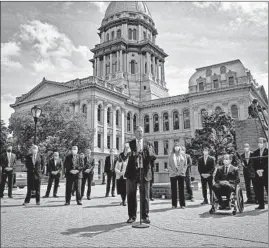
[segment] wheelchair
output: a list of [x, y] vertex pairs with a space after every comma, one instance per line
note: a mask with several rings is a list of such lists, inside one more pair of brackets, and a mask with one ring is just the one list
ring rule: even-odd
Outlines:
[[244, 203], [243, 194], [242, 190], [239, 185], [236, 185], [235, 189], [236, 190], [231, 193], [230, 200], [229, 200], [224, 196], [222, 196], [222, 201], [223, 203], [221, 207], [216, 196], [214, 192], [212, 192], [212, 199], [211, 204], [212, 206], [209, 212], [210, 214], [214, 214], [215, 213], [219, 210], [219, 211], [223, 211], [232, 210], [232, 214], [235, 216], [238, 210], [241, 214], [243, 212], [244, 208]]

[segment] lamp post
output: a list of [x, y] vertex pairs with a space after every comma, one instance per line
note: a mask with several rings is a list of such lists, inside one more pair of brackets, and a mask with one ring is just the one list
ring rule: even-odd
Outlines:
[[34, 119], [35, 125], [34, 141], [34, 144], [36, 144], [36, 131], [37, 121], [39, 118], [42, 112], [42, 109], [35, 105], [36, 106], [32, 107], [31, 112]]

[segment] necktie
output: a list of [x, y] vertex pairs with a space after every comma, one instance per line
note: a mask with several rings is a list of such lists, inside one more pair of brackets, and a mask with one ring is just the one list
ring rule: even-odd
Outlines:
[[111, 157], [111, 170], [115, 169], [114, 168], [114, 159], [115, 158]]
[[227, 175], [228, 171], [228, 166], [226, 166], [225, 169], [225, 175]]
[[8, 167], [10, 167], [11, 161], [11, 155], [12, 154], [8, 153]]
[[248, 165], [249, 159], [249, 154], [245, 154], [245, 158], [247, 162]]
[[138, 140], [138, 145], [137, 150], [140, 151], [141, 149], [141, 140]]
[[35, 157], [36, 155], [34, 153], [33, 158], [33, 165], [35, 165], [36, 158]]

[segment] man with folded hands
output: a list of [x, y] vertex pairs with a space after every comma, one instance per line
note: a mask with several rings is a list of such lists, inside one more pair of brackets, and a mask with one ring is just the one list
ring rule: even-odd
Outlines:
[[65, 205], [70, 205], [71, 195], [73, 182], [75, 187], [76, 193], [76, 200], [78, 205], [82, 205], [81, 200], [81, 185], [82, 173], [83, 165], [84, 164], [80, 163], [80, 159], [78, 153], [78, 147], [73, 145], [72, 150], [72, 154], [67, 155], [67, 156], [64, 162], [65, 173], [66, 181], [66, 201]]
[[204, 200], [201, 204], [208, 204], [207, 191], [207, 183], [209, 187], [210, 199], [211, 201], [212, 199], [212, 191], [213, 179], [213, 175], [215, 168], [215, 161], [214, 157], [210, 156], [209, 155], [209, 147], [205, 146], [203, 149], [203, 156], [198, 159], [198, 170], [201, 176], [202, 191]]
[[54, 184], [53, 197], [58, 197], [57, 194], [61, 173], [63, 165], [62, 159], [59, 157], [59, 153], [58, 151], [54, 151], [53, 156], [49, 161], [47, 165], [47, 172], [49, 176], [47, 190], [45, 196], [42, 198], [48, 198], [49, 196], [53, 181], [54, 181]]

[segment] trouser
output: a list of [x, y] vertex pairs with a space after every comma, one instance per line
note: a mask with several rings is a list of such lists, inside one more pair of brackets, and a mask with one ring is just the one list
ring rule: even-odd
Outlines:
[[256, 183], [256, 179], [249, 176], [249, 175], [248, 171], [244, 170], [243, 173], [245, 182], [245, 186], [246, 190], [247, 200], [250, 201], [254, 200], [253, 198], [252, 200], [251, 185], [251, 181], [252, 183], [254, 192], [255, 196], [254, 196], [256, 201], [257, 200]]
[[210, 199], [211, 202], [212, 198], [212, 193], [213, 177], [211, 176], [207, 178], [205, 178], [201, 177], [202, 191], [203, 196], [204, 200], [207, 200], [207, 183], [209, 187]]
[[28, 176], [27, 179], [27, 192], [25, 200], [25, 203], [29, 203], [31, 198], [31, 194], [32, 190], [35, 190], [36, 194], [36, 202], [39, 203], [40, 201], [40, 192], [41, 178], [36, 178], [33, 176]]
[[265, 189], [268, 197], [268, 177], [259, 177], [257, 174], [256, 178], [256, 182], [257, 198], [258, 202], [259, 206], [260, 206], [264, 207], [265, 203], [264, 202], [264, 187]]
[[[127, 179], [126, 184], [127, 194], [128, 212], [129, 218], [136, 218], [137, 212], [137, 180]], [[142, 219], [149, 217], [149, 186], [150, 182], [145, 180], [143, 178], [139, 188], [140, 192], [141, 201], [142, 207]]]
[[186, 189], [190, 199], [193, 198], [193, 191], [191, 187], [191, 166], [188, 166], [187, 170], [186, 171], [185, 181], [186, 185]]
[[74, 185], [76, 193], [76, 200], [78, 203], [81, 199], [81, 178], [78, 177], [78, 175], [73, 175], [71, 174], [66, 176], [66, 203], [70, 203], [71, 198], [72, 188], [73, 182], [74, 184]]
[[222, 197], [220, 196], [226, 196], [228, 200], [229, 198], [230, 200], [231, 193], [235, 191], [235, 186], [231, 184], [227, 184], [215, 183], [212, 187], [212, 189], [214, 192], [220, 204], [222, 203]]
[[[181, 207], [184, 206], [185, 206], [185, 202], [184, 185], [184, 177], [182, 176], [177, 176], [175, 177], [170, 177], [171, 186], [172, 202], [172, 206], [178, 207], [177, 206], [177, 192], [179, 192], [179, 202]], [[180, 190], [177, 190], [178, 189]]]
[[112, 180], [112, 188], [111, 192], [113, 195], [115, 191], [116, 175], [116, 174], [113, 170], [113, 172], [111, 171], [109, 172], [107, 172], [107, 180], [106, 191], [106, 195], [109, 195], [111, 182]]
[[91, 193], [91, 189], [93, 178], [93, 174], [89, 173], [87, 173], [83, 175], [81, 189], [81, 199], [84, 195], [84, 194], [86, 182], [87, 181], [88, 186], [87, 193], [87, 197], [90, 197]]
[[4, 191], [7, 178], [8, 180], [8, 196], [11, 197], [12, 197], [13, 180], [13, 177], [14, 175], [12, 171], [8, 172], [4, 172], [2, 171], [1, 179], [0, 190], [0, 197], [3, 197], [4, 193]]
[[150, 180], [150, 185], [149, 196], [151, 200], [153, 197], [152, 187], [153, 185], [153, 180]]
[[49, 196], [53, 181], [54, 181], [54, 186], [53, 195], [56, 196], [57, 194], [57, 192], [59, 184], [60, 179], [60, 175], [55, 175], [49, 174], [48, 184], [46, 194], [46, 196]]
[[126, 178], [125, 180], [122, 176], [118, 179], [117, 180], [117, 194], [120, 194], [121, 196], [122, 201], [125, 202], [126, 198]]

